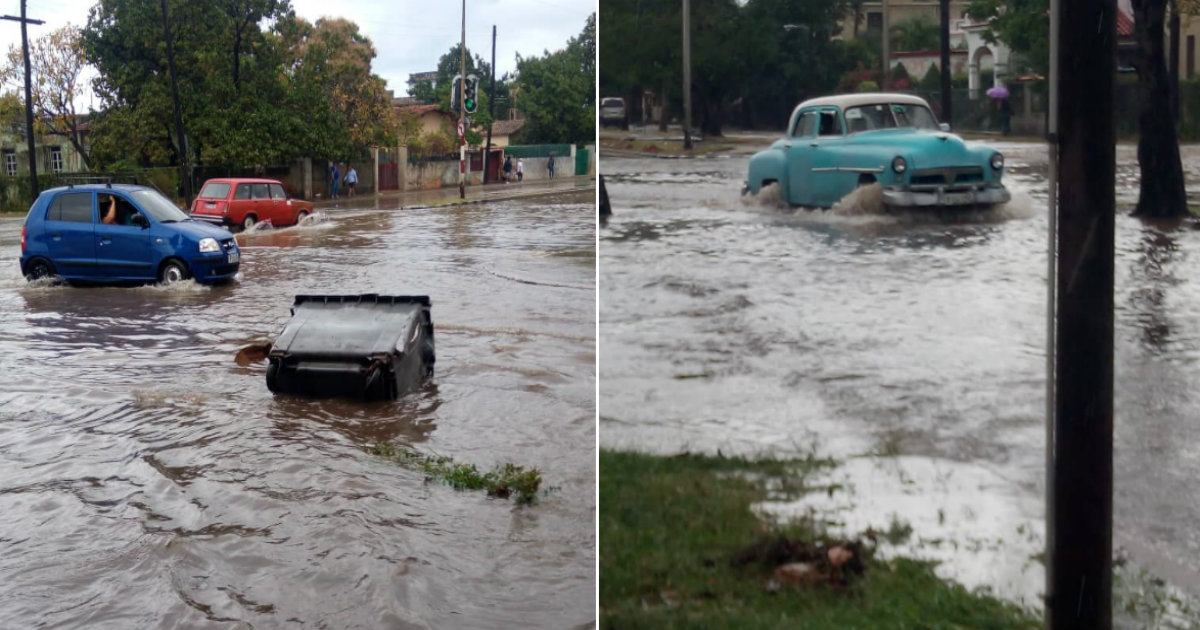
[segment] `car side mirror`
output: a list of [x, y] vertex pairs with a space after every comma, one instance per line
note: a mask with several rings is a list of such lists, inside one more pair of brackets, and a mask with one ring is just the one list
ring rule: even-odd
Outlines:
[[951, 129], [949, 123], [945, 122], [941, 122], [940, 124], [939, 122], [939, 129], [944, 132], [949, 132]]
[[143, 228], [149, 228], [149, 222], [145, 216], [139, 213], [134, 213], [130, 218], [131, 225], [137, 226]]

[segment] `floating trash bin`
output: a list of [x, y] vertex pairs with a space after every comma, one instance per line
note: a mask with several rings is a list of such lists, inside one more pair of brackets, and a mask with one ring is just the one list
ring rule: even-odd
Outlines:
[[422, 380], [432, 375], [435, 357], [429, 296], [389, 296], [365, 294], [361, 295], [299, 295], [295, 297], [291, 318], [268, 352], [267, 385], [272, 392], [324, 396], [338, 396], [372, 400], [393, 399], [419, 386]]

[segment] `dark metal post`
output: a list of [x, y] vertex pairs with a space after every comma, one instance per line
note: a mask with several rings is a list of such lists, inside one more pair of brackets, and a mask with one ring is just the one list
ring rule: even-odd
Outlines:
[[484, 154], [484, 168], [483, 181], [486, 185], [488, 174], [488, 161], [491, 150], [492, 138], [492, 126], [494, 122], [495, 88], [495, 57], [496, 35], [496, 27], [494, 24], [493, 29], [492, 60], [491, 61], [491, 85], [489, 93], [489, 123], [487, 137]]
[[940, 52], [941, 72], [940, 81], [942, 116], [942, 122], [952, 123], [952, 106], [949, 27], [950, 23], [950, 13], [949, 0], [940, 0]]
[[683, 77], [684, 123], [683, 135], [684, 141], [683, 148], [690, 151], [693, 147], [691, 136], [692, 112], [691, 89], [690, 31], [690, 0], [683, 0], [682, 9]]
[[1053, 510], [1048, 532], [1055, 542], [1049, 558], [1052, 576], [1047, 595], [1049, 626], [1056, 630], [1079, 629], [1110, 630], [1112, 621], [1111, 603], [1112, 575], [1113, 390], [1115, 121], [1114, 114], [1116, 0], [1063, 0], [1060, 7], [1058, 55], [1059, 197], [1056, 347], [1054, 458], [1050, 473]]
[[1171, 0], [1170, 4], [1169, 37], [1170, 42], [1169, 59], [1170, 86], [1172, 115], [1173, 119], [1177, 122], [1179, 117], [1180, 53], [1180, 18], [1177, 0]]
[[466, 54], [465, 39], [465, 10], [466, 0], [462, 2], [462, 31], [460, 63], [459, 102], [459, 124], [460, 156], [459, 185], [460, 199], [465, 199], [466, 146], [465, 134], [466, 130], [466, 122], [465, 87], [467, 80], [465, 65]]
[[27, 147], [28, 152], [32, 199], [37, 200], [39, 189], [37, 175], [33, 119], [33, 109], [31, 83], [31, 69], [27, 31], [27, 24], [42, 25], [44, 21], [27, 18], [26, 10], [27, 6], [26, 0], [21, 1], [21, 17], [7, 16], [0, 17], [2, 19], [20, 22], [21, 26], [24, 67], [26, 119]]
[[180, 176], [186, 203], [190, 203], [192, 194], [190, 171], [188, 164], [188, 152], [185, 132], [183, 124], [173, 53], [173, 45], [169, 27], [169, 21], [166, 0], [160, 0], [162, 12], [169, 73], [172, 93], [176, 131], [180, 158]]

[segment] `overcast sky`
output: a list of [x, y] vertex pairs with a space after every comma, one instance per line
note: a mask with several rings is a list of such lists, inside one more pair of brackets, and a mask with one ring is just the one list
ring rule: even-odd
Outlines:
[[[410, 73], [435, 70], [438, 59], [461, 39], [462, 1], [448, 0], [290, 0], [297, 15], [312, 21], [324, 16], [341, 17], [354, 21], [373, 43], [377, 52], [373, 68], [399, 97], [407, 92], [406, 81]], [[492, 25], [497, 27], [496, 56], [497, 77], [515, 70], [515, 54], [528, 57], [563, 48], [568, 40], [582, 31], [587, 17], [597, 10], [597, 0], [467, 0], [466, 40], [469, 51], [490, 60]], [[28, 27], [31, 41], [68, 23], [82, 27], [86, 25], [88, 11], [96, 0], [28, 0], [27, 17], [46, 21], [44, 25]], [[19, 22], [0, 21], [0, 54], [21, 43]], [[0, 0], [0, 15], [20, 16], [20, 0]], [[82, 103], [81, 108], [99, 107], [100, 103]]]

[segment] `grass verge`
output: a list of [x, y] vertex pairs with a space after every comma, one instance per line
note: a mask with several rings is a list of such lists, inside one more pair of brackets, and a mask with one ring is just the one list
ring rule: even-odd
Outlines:
[[481, 473], [474, 464], [457, 463], [451, 457], [427, 454], [409, 449], [397, 447], [390, 443], [382, 442], [366, 449], [369, 453], [395, 462], [407, 468], [423, 471], [426, 475], [441, 480], [457, 490], [486, 490], [488, 495], [503, 498], [514, 496], [517, 503], [528, 504], [536, 500], [542, 481], [541, 472], [535, 468], [531, 469], [510, 463], [503, 464], [486, 473]]
[[771, 568], [759, 563], [738, 565], [732, 560], [749, 548], [783, 535], [795, 540], [814, 538], [803, 524], [789, 525], [784, 532], [772, 531], [751, 512], [750, 505], [766, 498], [768, 481], [782, 480], [787, 487], [798, 487], [809, 473], [833, 462], [812, 458], [795, 461], [686, 455], [667, 457], [602, 450], [600, 456], [600, 629], [740, 628], [930, 628], [1037, 628], [1041, 619], [1016, 606], [939, 579], [928, 563], [904, 559], [884, 561], [865, 556], [866, 573], [842, 587], [819, 583], [801, 587], [773, 584]]

